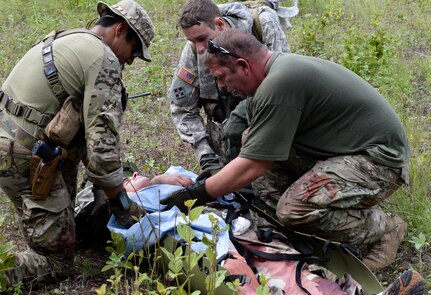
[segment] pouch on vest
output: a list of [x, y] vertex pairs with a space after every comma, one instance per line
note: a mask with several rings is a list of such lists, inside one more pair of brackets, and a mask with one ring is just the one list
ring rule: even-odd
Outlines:
[[69, 96], [65, 101], [62, 106], [60, 110], [46, 127], [44, 132], [50, 141], [63, 147], [67, 147], [79, 130], [82, 123], [82, 104], [81, 100], [73, 96]]
[[[40, 199], [46, 199], [52, 187], [54, 181], [59, 175], [61, 173], [60, 168], [61, 160], [66, 157], [66, 151], [63, 149], [61, 149], [61, 153], [57, 155], [54, 159], [48, 162], [44, 162], [42, 158], [34, 154], [31, 159], [30, 177], [30, 181], [32, 192], [34, 196]], [[36, 164], [37, 162], [37, 166], [35, 169]]]

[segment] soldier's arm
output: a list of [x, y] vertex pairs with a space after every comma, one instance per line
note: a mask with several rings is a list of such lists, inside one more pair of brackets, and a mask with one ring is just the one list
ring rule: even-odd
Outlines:
[[119, 130], [123, 120], [122, 93], [121, 72], [121, 68], [118, 60], [111, 51], [105, 48], [105, 52], [99, 72], [97, 73], [93, 83], [88, 80], [85, 86], [83, 114], [84, 118], [87, 153], [87, 173], [91, 182], [105, 190], [109, 197], [115, 197], [118, 192], [122, 190], [123, 176], [123, 171], [121, 160]]
[[191, 46], [189, 41], [184, 48], [177, 68], [168, 92], [168, 96], [170, 100], [170, 108], [172, 120], [182, 140], [192, 145], [197, 158], [200, 162], [201, 166], [203, 170], [207, 159], [213, 160], [215, 158], [218, 164], [218, 158], [212, 149], [209, 145], [207, 140], [208, 136], [206, 129], [206, 124], [200, 113], [201, 106], [199, 99], [200, 93], [198, 80], [197, 57]]
[[277, 13], [272, 9], [268, 7], [261, 7], [260, 9], [259, 18], [262, 30], [263, 42], [269, 50], [274, 51], [279, 51], [283, 52], [290, 53], [290, 51], [285, 33], [280, 23]]

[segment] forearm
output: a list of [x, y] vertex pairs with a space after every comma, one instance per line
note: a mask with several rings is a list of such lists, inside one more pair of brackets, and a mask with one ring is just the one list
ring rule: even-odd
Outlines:
[[[194, 107], [179, 106], [172, 102], [171, 105], [171, 112], [172, 120], [182, 140], [192, 145], [195, 152], [196, 158], [200, 163], [201, 168], [205, 167], [205, 159], [219, 159], [209, 144], [207, 139], [208, 137], [206, 126], [203, 119], [199, 114], [199, 109]], [[208, 155], [210, 157], [204, 157]]]
[[215, 198], [238, 190], [248, 185], [257, 178], [265, 173], [265, 172], [271, 165], [273, 161], [263, 161], [237, 157], [224, 167], [223, 169], [213, 176], [207, 179], [205, 187], [209, 195], [213, 196]]
[[[96, 185], [103, 188], [110, 188], [118, 186], [123, 183], [123, 170], [121, 160], [121, 151], [119, 133], [123, 120], [122, 93], [123, 86], [121, 80], [121, 70], [118, 63], [111, 65], [110, 59], [105, 58], [102, 66], [94, 83], [86, 86], [83, 105], [83, 114], [85, 131], [86, 149], [86, 165], [90, 181]], [[114, 65], [118, 65], [118, 69], [111, 69]], [[106, 69], [109, 69], [110, 75], [106, 75]]]

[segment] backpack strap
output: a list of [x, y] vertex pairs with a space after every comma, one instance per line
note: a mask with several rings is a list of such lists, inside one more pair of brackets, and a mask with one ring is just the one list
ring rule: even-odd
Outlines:
[[59, 77], [57, 68], [54, 63], [53, 48], [53, 44], [54, 40], [71, 34], [78, 33], [85, 33], [90, 34], [100, 39], [102, 38], [93, 32], [87, 29], [81, 29], [77, 29], [65, 30], [63, 29], [51, 32], [42, 40], [43, 44], [42, 49], [42, 54], [44, 66], [44, 73], [48, 81], [51, 90], [54, 95], [62, 105], [65, 100], [69, 95], [64, 88]]
[[251, 10], [251, 12], [253, 16], [253, 20], [252, 33], [260, 43], [263, 43], [263, 33], [262, 28], [259, 17], [259, 8], [255, 8]]

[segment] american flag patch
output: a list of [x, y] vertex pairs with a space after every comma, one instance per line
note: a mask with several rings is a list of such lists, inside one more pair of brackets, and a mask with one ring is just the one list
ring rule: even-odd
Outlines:
[[189, 84], [191, 84], [193, 83], [195, 79], [195, 75], [194, 75], [189, 71], [185, 68], [183, 67], [182, 66], [178, 72], [177, 76], [184, 81]]

